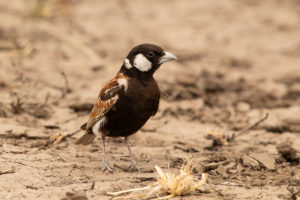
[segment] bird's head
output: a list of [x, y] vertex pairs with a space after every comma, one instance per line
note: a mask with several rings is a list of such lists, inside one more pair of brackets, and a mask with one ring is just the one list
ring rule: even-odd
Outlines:
[[165, 51], [160, 47], [156, 45], [150, 44], [140, 44], [132, 49], [129, 53], [124, 62], [121, 68], [121, 71], [126, 74], [130, 75], [137, 76], [141, 75], [152, 76], [157, 69], [159, 68], [162, 63], [173, 60], [177, 59], [174, 55], [169, 52]]

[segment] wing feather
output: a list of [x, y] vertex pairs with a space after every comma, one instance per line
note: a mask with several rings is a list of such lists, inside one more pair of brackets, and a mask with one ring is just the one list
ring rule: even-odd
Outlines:
[[86, 125], [86, 130], [88, 130], [92, 128], [95, 124], [98, 121], [108, 112], [110, 111], [117, 101], [119, 97], [118, 95], [123, 88], [124, 90], [124, 85], [120, 85], [119, 83], [119, 79], [122, 78], [126, 78], [123, 74], [119, 73], [118, 72], [117, 76], [108, 82], [106, 84], [101, 90], [98, 96], [97, 101], [94, 106], [90, 114], [90, 117]]

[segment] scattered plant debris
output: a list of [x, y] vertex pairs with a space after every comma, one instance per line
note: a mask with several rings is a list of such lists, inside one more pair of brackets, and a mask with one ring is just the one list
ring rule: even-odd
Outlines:
[[213, 142], [212, 147], [221, 146], [227, 146], [229, 142], [232, 142], [235, 138], [252, 129], [257, 126], [268, 118], [269, 114], [267, 112], [266, 115], [261, 119], [257, 121], [253, 124], [243, 129], [236, 133], [234, 133], [230, 136], [227, 136], [222, 132], [213, 131], [208, 133], [206, 136], [207, 139], [211, 139]]
[[203, 190], [206, 183], [207, 178], [207, 174], [202, 174], [202, 178], [199, 182], [195, 182], [192, 173], [193, 169], [192, 162], [194, 160], [188, 160], [182, 167], [179, 172], [179, 174], [175, 174], [171, 172], [164, 172], [160, 167], [156, 166], [155, 167], [159, 177], [156, 182], [152, 184], [142, 188], [130, 189], [122, 191], [116, 192], [109, 192], [108, 194], [113, 196], [117, 196], [132, 192], [141, 191], [149, 191], [146, 193], [141, 193], [132, 195], [122, 196], [113, 199], [132, 199], [136, 198], [151, 199], [157, 196], [165, 195], [156, 199], [167, 199], [172, 198], [176, 196], [181, 196], [188, 195], [192, 193], [197, 190]]
[[80, 128], [79, 130], [69, 133], [54, 133], [50, 138], [50, 139], [53, 143], [54, 144], [58, 144], [67, 138], [72, 136], [76, 134], [81, 131]]

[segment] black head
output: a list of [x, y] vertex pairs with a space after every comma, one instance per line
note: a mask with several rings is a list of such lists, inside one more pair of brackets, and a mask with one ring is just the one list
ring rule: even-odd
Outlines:
[[152, 77], [155, 71], [159, 68], [161, 64], [168, 61], [175, 60], [176, 58], [174, 55], [166, 51], [165, 51], [160, 47], [156, 45], [150, 44], [140, 44], [132, 49], [129, 53], [124, 62], [121, 68], [122, 72], [128, 75], [135, 76], [148, 76]]

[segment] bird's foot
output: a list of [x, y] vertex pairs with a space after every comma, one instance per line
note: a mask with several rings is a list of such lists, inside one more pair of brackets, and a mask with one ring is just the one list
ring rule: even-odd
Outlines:
[[133, 171], [138, 171], [140, 174], [140, 169], [137, 165], [135, 161], [136, 160], [133, 160], [128, 168], [130, 172]]
[[111, 173], [115, 170], [111, 167], [110, 166], [107, 162], [108, 161], [103, 161], [103, 165], [102, 170], [103, 171], [107, 170]]

